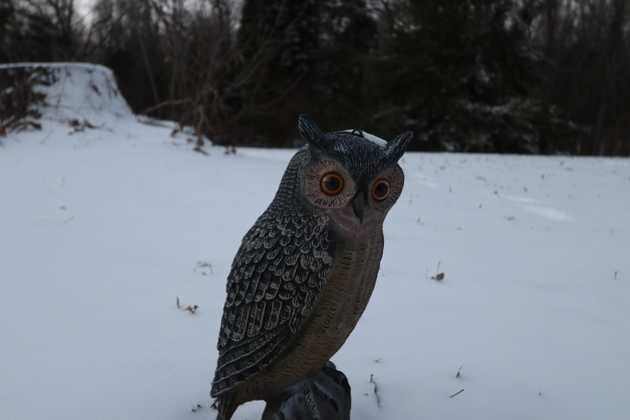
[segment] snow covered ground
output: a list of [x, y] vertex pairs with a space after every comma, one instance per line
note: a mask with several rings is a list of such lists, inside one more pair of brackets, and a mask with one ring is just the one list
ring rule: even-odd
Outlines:
[[[192, 152], [184, 137], [171, 138], [170, 129], [140, 124], [132, 118], [112, 117], [97, 128], [78, 132], [66, 124], [47, 120], [42, 131], [14, 134], [2, 139], [0, 162], [0, 418], [4, 420], [140, 420], [207, 419], [215, 414], [208, 406], [208, 394], [216, 359], [215, 345], [228, 270], [242, 236], [271, 200], [292, 151], [240, 150], [236, 156], [225, 156], [220, 148], [209, 148], [209, 156]], [[630, 160], [411, 153], [402, 162], [407, 178], [404, 192], [385, 224], [385, 252], [376, 290], [363, 318], [345, 346], [332, 360], [347, 374], [353, 390], [353, 419], [508, 420], [627, 420], [630, 416]], [[263, 403], [241, 406], [234, 419], [259, 419]], [[200, 305], [196, 315], [176, 308], [176, 295], [183, 305]], [[382, 405], [378, 408], [370, 376], [377, 382]], [[442, 282], [430, 278], [439, 272], [446, 274]]]

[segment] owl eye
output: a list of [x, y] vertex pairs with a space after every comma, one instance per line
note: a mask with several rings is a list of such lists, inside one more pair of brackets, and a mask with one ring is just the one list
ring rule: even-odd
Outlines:
[[338, 195], [343, 190], [344, 186], [344, 181], [342, 177], [337, 173], [333, 172], [329, 172], [322, 177], [320, 181], [320, 187], [322, 192], [327, 195], [332, 196]]
[[383, 201], [389, 196], [390, 192], [390, 185], [388, 181], [384, 179], [381, 179], [376, 181], [373, 185], [372, 190], [372, 198], [376, 201]]

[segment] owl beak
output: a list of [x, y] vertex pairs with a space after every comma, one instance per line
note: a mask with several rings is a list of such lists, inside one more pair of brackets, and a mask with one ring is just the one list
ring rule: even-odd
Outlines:
[[358, 220], [361, 225], [364, 219], [364, 213], [367, 203], [365, 196], [360, 190], [353, 199], [352, 204], [353, 211]]

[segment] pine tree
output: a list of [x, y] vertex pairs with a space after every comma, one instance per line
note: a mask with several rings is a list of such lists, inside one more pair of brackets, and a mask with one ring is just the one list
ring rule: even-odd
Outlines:
[[538, 151], [540, 135], [533, 122], [549, 113], [549, 109], [540, 103], [530, 99], [533, 87], [539, 82], [540, 54], [532, 45], [527, 35], [528, 25], [521, 20], [520, 2], [509, 0], [484, 1], [476, 0], [434, 2], [427, 0], [405, 0], [400, 2], [401, 12], [408, 19], [392, 32], [384, 53], [394, 58], [385, 62], [383, 71], [392, 74], [383, 94], [395, 111], [391, 115], [403, 115], [395, 124], [406, 123], [420, 132], [427, 142], [425, 147], [460, 151], [502, 151], [521, 152]]
[[360, 126], [365, 122], [365, 109], [367, 86], [365, 69], [369, 66], [367, 57], [376, 43], [376, 23], [369, 13], [365, 0], [301, 0], [297, 1], [277, 0], [268, 1], [248, 0], [243, 4], [239, 43], [244, 55], [244, 65], [251, 65], [252, 60], [264, 58], [256, 77], [242, 93], [249, 102], [249, 110], [243, 124], [261, 127], [265, 138], [274, 138], [285, 144], [293, 137], [296, 113], [309, 112], [317, 116], [323, 125], [338, 126], [339, 115], [344, 115], [344, 124]]
[[320, 44], [321, 2], [316, 0], [248, 0], [243, 4], [241, 24], [238, 35], [239, 45], [243, 55], [242, 65], [257, 68], [256, 77], [251, 78], [243, 87], [240, 93], [244, 109], [242, 124], [258, 127], [258, 136], [277, 145], [288, 144], [294, 130], [295, 115], [303, 110], [305, 98], [310, 97], [315, 65]]
[[[365, 129], [372, 129], [370, 116], [374, 103], [371, 99], [372, 93], [369, 79], [369, 70], [373, 63], [373, 54], [377, 45], [377, 23], [369, 11], [365, 0], [350, 0], [346, 1], [328, 1], [323, 4], [322, 37], [322, 44], [316, 65], [317, 77], [313, 82], [314, 95], [319, 101], [314, 110], [324, 125], [335, 126], [358, 127]], [[343, 115], [343, 121], [339, 121], [339, 115]]]

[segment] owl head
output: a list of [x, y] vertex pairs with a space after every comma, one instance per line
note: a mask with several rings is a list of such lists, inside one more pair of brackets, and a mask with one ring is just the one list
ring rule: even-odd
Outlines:
[[376, 139], [359, 131], [323, 133], [307, 115], [301, 115], [298, 120], [298, 131], [307, 144], [308, 155], [301, 169], [299, 186], [303, 197], [314, 210], [324, 212], [341, 228], [346, 231], [351, 231], [360, 226], [382, 224], [386, 215], [401, 194], [404, 182], [404, 174], [398, 163], [413, 135], [410, 131], [402, 134], [388, 142]]

